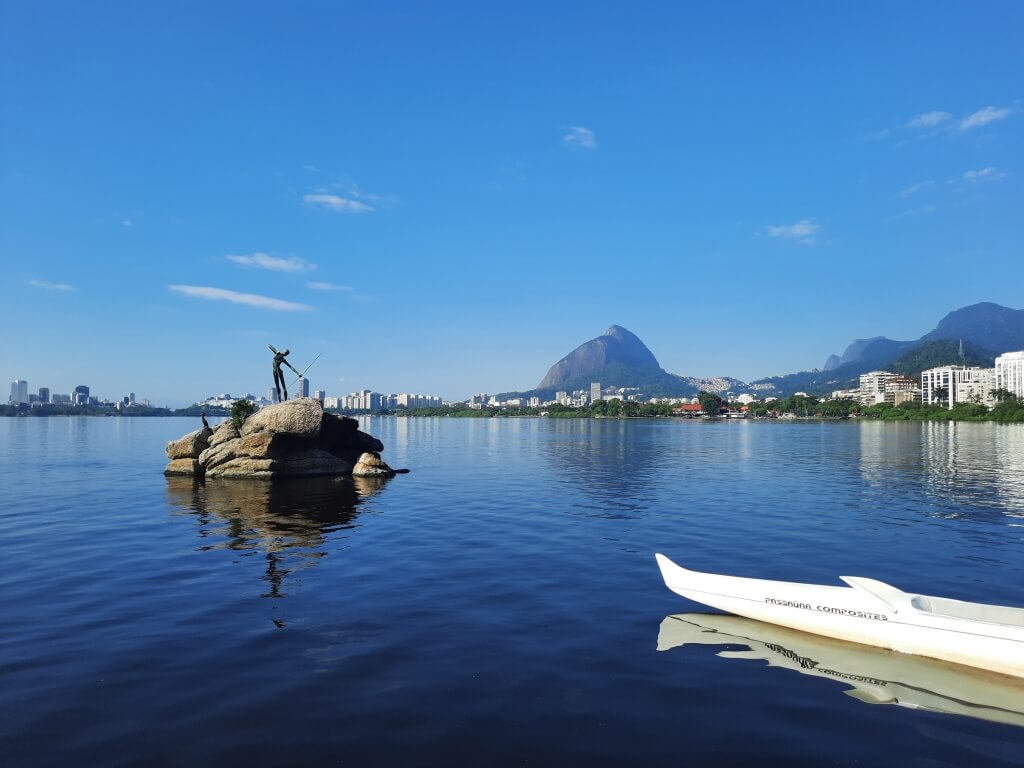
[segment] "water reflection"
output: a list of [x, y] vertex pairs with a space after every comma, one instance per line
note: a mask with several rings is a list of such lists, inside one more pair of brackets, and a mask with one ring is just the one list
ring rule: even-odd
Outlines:
[[544, 431], [538, 435], [538, 444], [554, 480], [563, 484], [571, 494], [581, 494], [589, 499], [587, 503], [567, 506], [566, 511], [608, 518], [638, 517], [646, 512], [655, 497], [653, 478], [667, 467], [684, 468], [693, 457], [687, 457], [683, 444], [664, 439], [663, 431], [677, 425], [665, 422], [647, 421], [643, 423], [621, 419], [544, 419]]
[[731, 615], [691, 613], [667, 616], [660, 625], [657, 650], [664, 651], [687, 645], [743, 645], [748, 651], [721, 651], [717, 655], [723, 658], [765, 660], [769, 665], [793, 670], [805, 675], [838, 681], [853, 686], [844, 693], [865, 703], [886, 704], [964, 716], [1024, 727], [1024, 681], [984, 671], [940, 661], [832, 639]]
[[283, 596], [282, 586], [288, 575], [315, 564], [325, 553], [325, 542], [333, 532], [353, 527], [358, 505], [383, 488], [387, 481], [380, 478], [301, 478], [264, 481], [231, 480], [206, 483], [189, 477], [167, 477], [167, 499], [171, 507], [195, 517], [199, 538], [205, 541], [200, 550], [225, 549], [262, 552], [266, 560], [265, 579], [268, 585], [265, 597]]
[[937, 501], [941, 517], [977, 517], [980, 510], [993, 511], [1012, 516], [1024, 517], [1024, 429], [1018, 426], [989, 423], [934, 422], [908, 423], [864, 422], [860, 426], [860, 468], [862, 476], [871, 486], [885, 490], [896, 484], [918, 484], [923, 495]]

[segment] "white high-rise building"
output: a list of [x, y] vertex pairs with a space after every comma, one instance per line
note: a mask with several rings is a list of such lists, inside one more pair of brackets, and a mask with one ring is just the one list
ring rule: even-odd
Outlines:
[[957, 403], [975, 402], [975, 395], [980, 394], [980, 390], [990, 382], [994, 381], [994, 377], [990, 378], [986, 368], [950, 365], [934, 368], [921, 372], [922, 402], [926, 404], [940, 404], [950, 408]]
[[1019, 398], [1024, 398], [1024, 350], [1005, 353], [995, 358], [995, 389], [1004, 389], [1015, 394]]
[[991, 408], [997, 403], [992, 393], [996, 388], [996, 373], [994, 368], [976, 370], [971, 380], [963, 383], [958, 390], [958, 398], [955, 402], [964, 402], [982, 404]]
[[10, 404], [28, 404], [30, 400], [28, 392], [28, 383], [24, 380], [17, 379], [12, 382], [9, 400]]
[[601, 400], [601, 386], [599, 382], [592, 382], [590, 385], [590, 402], [592, 403]]
[[859, 375], [859, 392], [858, 399], [861, 405], [870, 406], [885, 401], [886, 383], [897, 374], [885, 371], [875, 371]]

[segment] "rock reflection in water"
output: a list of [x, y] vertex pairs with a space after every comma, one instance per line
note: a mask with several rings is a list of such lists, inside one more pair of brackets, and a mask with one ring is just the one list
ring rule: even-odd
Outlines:
[[209, 483], [189, 477], [171, 477], [166, 480], [168, 501], [171, 506], [195, 517], [200, 539], [205, 540], [201, 550], [225, 549], [264, 552], [267, 562], [265, 578], [270, 586], [266, 598], [283, 596], [282, 585], [289, 574], [314, 564], [325, 552], [325, 540], [333, 532], [354, 526], [358, 506], [387, 484], [384, 478], [305, 478], [281, 479], [273, 481], [223, 480]]
[[1024, 680], [946, 662], [833, 639], [732, 615], [692, 613], [666, 616], [659, 629], [657, 650], [664, 651], [687, 645], [742, 645], [750, 650], [718, 652], [721, 658], [764, 660], [771, 666], [793, 670], [805, 675], [828, 679], [850, 685], [844, 693], [865, 703], [887, 704], [969, 717], [1024, 727]]

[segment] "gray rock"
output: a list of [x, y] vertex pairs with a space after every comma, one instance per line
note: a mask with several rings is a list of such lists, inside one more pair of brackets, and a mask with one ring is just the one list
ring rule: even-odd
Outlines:
[[207, 428], [201, 428], [190, 433], [177, 440], [168, 442], [165, 447], [165, 452], [168, 459], [173, 460], [189, 458], [194, 459], [198, 457], [202, 451], [208, 447], [208, 442], [214, 431]]
[[202, 471], [197, 460], [193, 458], [177, 458], [171, 460], [165, 469], [164, 474], [169, 476], [180, 475], [193, 475], [201, 474]]
[[231, 421], [225, 421], [219, 425], [214, 429], [213, 434], [209, 440], [209, 447], [214, 447], [229, 440], [236, 439], [240, 436], [239, 432]]
[[247, 418], [240, 430], [227, 421], [213, 430], [201, 430], [166, 445], [170, 462], [164, 472], [169, 475], [196, 475], [210, 477], [241, 477], [271, 479], [277, 477], [342, 476], [357, 474], [365, 478], [390, 478], [397, 472], [380, 459], [381, 441], [359, 430], [357, 420], [323, 413], [319, 399], [299, 398], [263, 408]]
[[319, 435], [323, 418], [323, 408], [319, 400], [314, 398], [296, 398], [285, 402], [264, 407], [247, 418], [240, 429], [241, 437], [261, 432], [276, 434], [281, 433], [297, 436], [314, 438]]
[[384, 462], [376, 452], [364, 452], [352, 469], [352, 475], [355, 477], [393, 477], [396, 472]]

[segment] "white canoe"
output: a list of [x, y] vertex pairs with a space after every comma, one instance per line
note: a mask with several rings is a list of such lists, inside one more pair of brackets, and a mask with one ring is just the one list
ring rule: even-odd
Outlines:
[[[921, 656], [909, 656], [882, 649], [807, 633], [733, 615], [691, 613], [667, 616], [660, 625], [657, 648], [661, 652], [692, 645], [733, 646], [718, 653], [719, 657], [732, 660], [764, 660], [768, 665], [851, 686], [844, 693], [865, 703], [889, 705], [976, 718], [1024, 727], [1024, 680]], [[735, 650], [735, 646], [744, 646], [750, 650]]]
[[685, 570], [660, 553], [655, 555], [664, 580], [670, 590], [690, 600], [738, 615], [825, 636], [953, 662], [1024, 678], [1024, 609], [992, 605], [907, 593], [876, 580], [858, 577], [840, 577], [849, 587], [839, 587], [754, 579]]

